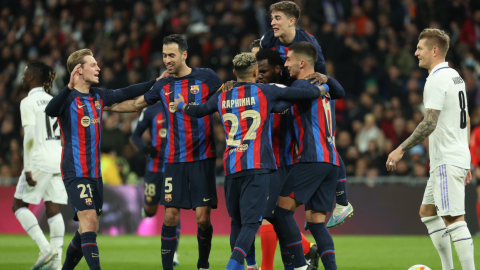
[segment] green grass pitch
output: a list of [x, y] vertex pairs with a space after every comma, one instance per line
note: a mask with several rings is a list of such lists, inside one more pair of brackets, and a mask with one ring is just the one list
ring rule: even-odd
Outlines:
[[[428, 236], [334, 236], [337, 262], [339, 270], [356, 269], [393, 269], [406, 270], [411, 266], [417, 264], [425, 264], [434, 270], [441, 269], [440, 259]], [[118, 270], [127, 269], [156, 270], [161, 268], [160, 237], [142, 237], [131, 235], [125, 235], [114, 237], [100, 235], [97, 241], [100, 248], [100, 258], [102, 269], [114, 269]], [[26, 235], [0, 235], [0, 269], [4, 270], [29, 269], [36, 261], [38, 254], [38, 249], [32, 240]], [[197, 241], [195, 236], [181, 236], [180, 244], [178, 252], [180, 264], [175, 270], [195, 270], [198, 256], [197, 247]], [[214, 236], [210, 258], [210, 270], [224, 270], [230, 255], [229, 236]], [[257, 264], [261, 264], [261, 254], [260, 239], [257, 234], [256, 246]], [[275, 269], [283, 269], [278, 247], [275, 259]], [[88, 270], [87, 263], [83, 259], [76, 269]], [[65, 238], [63, 257], [67, 246], [73, 235], [67, 234]], [[454, 250], [455, 269], [462, 269]], [[475, 256], [476, 264], [480, 265], [480, 252], [476, 251]], [[475, 245], [480, 248], [480, 238], [474, 238]], [[318, 269], [324, 269], [321, 265]], [[311, 241], [312, 236], [308, 236]]]

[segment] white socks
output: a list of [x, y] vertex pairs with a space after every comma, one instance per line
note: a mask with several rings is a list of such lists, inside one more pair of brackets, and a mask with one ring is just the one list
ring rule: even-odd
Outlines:
[[24, 229], [29, 235], [36, 243], [42, 253], [47, 253], [50, 249], [50, 244], [43, 233], [38, 224], [38, 222], [34, 214], [26, 207], [22, 207], [15, 212], [16, 217], [19, 221]]
[[308, 265], [306, 265], [298, 268], [294, 268], [294, 270], [307, 270], [308, 269]]
[[65, 231], [65, 226], [62, 214], [60, 213], [48, 219], [48, 222], [50, 230], [50, 243], [51, 247], [56, 249], [58, 253], [58, 255], [54, 260], [54, 265], [56, 266], [60, 265], [61, 266], [62, 255], [64, 235]]
[[451, 245], [449, 236], [446, 232], [446, 227], [444, 222], [442, 218], [438, 216], [429, 217], [421, 218], [422, 222], [426, 225], [427, 229], [432, 241], [440, 256], [442, 264], [442, 270], [450, 270], [454, 269], [453, 262]]
[[475, 270], [474, 257], [474, 247], [472, 238], [465, 221], [459, 221], [461, 222], [456, 222], [447, 227], [447, 230], [451, 237], [455, 247], [457, 254], [462, 266], [463, 270]]

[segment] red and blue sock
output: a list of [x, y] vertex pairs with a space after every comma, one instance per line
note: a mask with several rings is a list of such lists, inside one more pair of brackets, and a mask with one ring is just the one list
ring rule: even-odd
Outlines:
[[179, 241], [180, 240], [181, 228], [180, 219], [179, 219], [176, 227], [177, 243], [176, 247], [175, 248], [175, 253], [178, 249]]
[[255, 237], [255, 235], [259, 227], [259, 223], [254, 223], [252, 224], [245, 224], [241, 226], [240, 233], [236, 239], [232, 254], [226, 269], [229, 270], [236, 270], [240, 265], [244, 264], [244, 260], [250, 250]]
[[177, 243], [176, 226], [166, 226], [164, 223], [162, 227], [161, 238], [161, 245], [162, 261], [163, 269], [166, 270], [173, 270], [173, 263], [174, 253], [176, 249]]
[[66, 258], [64, 264], [62, 268], [64, 270], [73, 270], [78, 263], [79, 263], [83, 256], [81, 245], [81, 236], [77, 230], [71, 242], [68, 246], [66, 253]]
[[278, 206], [275, 209], [275, 217], [277, 220], [275, 226], [278, 227], [277, 235], [281, 235], [280, 240], [282, 240], [282, 236], [285, 242], [285, 246], [293, 257], [293, 263], [295, 268], [302, 267], [306, 265], [305, 257], [303, 251], [302, 243], [302, 239], [299, 228], [293, 216], [294, 212], [282, 208]]
[[255, 252], [255, 237], [250, 248], [250, 250], [246, 257], [245, 258], [246, 261], [248, 266], [251, 266], [256, 265]]
[[337, 269], [335, 258], [334, 242], [329, 232], [326, 227], [324, 222], [322, 223], [314, 223], [308, 222], [309, 229], [314, 237], [317, 244], [318, 249], [318, 253], [326, 270], [332, 270]]
[[211, 224], [210, 225], [208, 229], [204, 231], [199, 228], [198, 227], [197, 233], [197, 237], [199, 252], [199, 258], [197, 264], [197, 268], [203, 268], [208, 269], [209, 267], [209, 257], [211, 249], [211, 244], [213, 232], [213, 228]]
[[100, 270], [99, 251], [96, 241], [97, 234], [94, 232], [83, 232], [81, 235], [81, 247], [83, 255], [85, 258], [90, 269], [91, 270]]

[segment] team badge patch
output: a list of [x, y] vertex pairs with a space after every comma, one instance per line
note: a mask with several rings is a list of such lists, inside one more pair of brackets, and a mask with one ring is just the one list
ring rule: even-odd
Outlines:
[[92, 204], [92, 199], [91, 198], [87, 198], [85, 199], [86, 205], [91, 206]]
[[165, 201], [167, 202], [171, 202], [172, 200], [172, 194], [165, 194]]
[[162, 128], [161, 130], [160, 128], [159, 135], [161, 138], [165, 138], [167, 134], [167, 130], [166, 128]]
[[151, 196], [148, 196], [147, 195], [146, 200], [149, 204], [152, 200], [152, 197]]
[[81, 118], [81, 123], [84, 127], [88, 127], [90, 124], [90, 118], [89, 116], [85, 116]]
[[98, 111], [99, 110], [101, 109], [101, 105], [100, 105], [99, 101], [95, 101], [95, 107]]
[[191, 93], [193, 94], [197, 94], [199, 91], [199, 85], [191, 85], [190, 90]]

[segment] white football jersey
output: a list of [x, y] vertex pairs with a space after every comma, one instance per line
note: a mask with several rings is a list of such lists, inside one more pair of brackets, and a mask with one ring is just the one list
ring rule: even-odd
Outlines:
[[468, 141], [467, 118], [468, 108], [466, 94], [466, 85], [456, 70], [449, 67], [448, 62], [444, 62], [434, 67], [427, 79], [424, 91], [424, 105], [426, 109], [441, 110], [436, 128], [429, 137], [430, 172], [441, 165], [448, 164], [467, 169], [470, 169], [470, 163], [471, 159], [469, 149]]
[[45, 108], [52, 98], [42, 87], [32, 88], [28, 94], [28, 96], [21, 101], [20, 106], [22, 126], [24, 127], [28, 125], [35, 126], [35, 135], [33, 148], [31, 152], [31, 165], [32, 169], [36, 169], [51, 173], [60, 173], [60, 166], [62, 149], [60, 136], [60, 128], [57, 117], [51, 118], [45, 114]]

